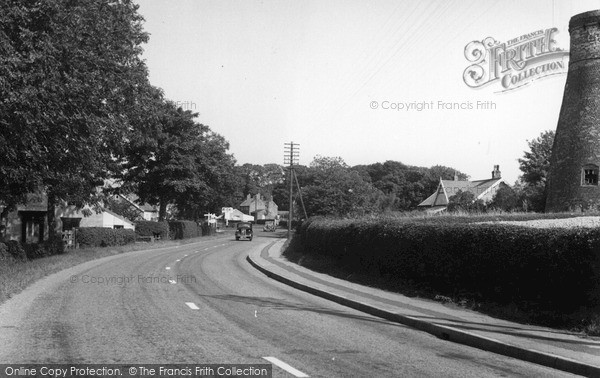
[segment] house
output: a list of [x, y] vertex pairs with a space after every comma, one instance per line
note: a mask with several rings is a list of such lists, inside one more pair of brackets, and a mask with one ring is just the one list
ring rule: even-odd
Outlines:
[[[48, 239], [49, 231], [47, 215], [47, 198], [44, 194], [28, 195], [27, 204], [18, 205], [15, 210], [8, 213], [5, 218], [1, 220], [2, 226], [2, 239], [7, 240], [16, 240], [25, 243], [38, 243]], [[55, 208], [56, 232], [68, 231], [74, 228], [85, 227], [96, 227], [117, 228], [134, 229], [134, 223], [106, 209], [94, 209], [88, 206], [78, 209], [74, 206], [65, 203]]]
[[507, 185], [501, 177], [501, 173], [499, 169], [499, 165], [494, 165], [491, 178], [487, 179], [471, 181], [460, 181], [455, 174], [454, 180], [442, 180], [441, 177], [436, 191], [426, 199], [418, 205], [419, 209], [434, 213], [446, 210], [450, 198], [459, 192], [471, 192], [477, 200], [481, 199], [485, 204], [491, 201], [500, 187]]
[[246, 199], [239, 206], [241, 211], [246, 214], [250, 215], [254, 215], [256, 220], [263, 219], [276, 219], [278, 214], [278, 207], [273, 201], [271, 197], [264, 199], [262, 197], [258, 192], [253, 198], [249, 193]]
[[250, 221], [254, 221], [254, 217], [245, 214], [238, 210], [231, 207], [223, 207], [222, 210], [222, 216], [226, 223], [227, 226], [229, 222], [230, 221], [237, 222], [241, 221], [245, 222]]
[[139, 212], [140, 216], [143, 220], [150, 221], [158, 221], [159, 215], [158, 207], [147, 204], [149, 203], [139, 204], [138, 201], [138, 197], [132, 194], [126, 195], [119, 194], [118, 197], [130, 204], [132, 208]]

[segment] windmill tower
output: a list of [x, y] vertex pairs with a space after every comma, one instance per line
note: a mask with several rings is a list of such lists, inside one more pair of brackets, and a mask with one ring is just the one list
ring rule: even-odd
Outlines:
[[547, 186], [546, 212], [573, 211], [581, 211], [600, 208], [599, 168], [600, 164], [600, 9], [572, 16], [569, 24], [570, 40], [570, 60], [562, 104], [550, 161]]

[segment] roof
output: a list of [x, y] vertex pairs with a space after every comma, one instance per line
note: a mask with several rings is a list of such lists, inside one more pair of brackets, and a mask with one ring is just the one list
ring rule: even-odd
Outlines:
[[121, 198], [125, 199], [127, 201], [133, 206], [137, 209], [143, 212], [158, 212], [158, 210], [156, 206], [151, 205], [147, 203], [140, 204], [136, 201], [139, 201], [139, 197], [136, 195], [132, 193], [131, 193], [127, 195], [120, 194]]
[[241, 203], [240, 206], [241, 207], [251, 206], [252, 204], [257, 203], [257, 206], [264, 206], [264, 200], [260, 199], [257, 200], [255, 197], [253, 197], [248, 199], [248, 198]]
[[430, 207], [435, 206], [446, 206], [449, 202], [449, 198], [461, 191], [462, 192], [471, 192], [477, 200], [482, 197], [493, 187], [504, 181], [500, 178], [493, 178], [495, 179], [490, 179], [470, 181], [441, 180], [435, 193], [434, 193], [418, 205], [420, 207], [426, 206]]
[[134, 226], [134, 223], [120, 215], [117, 214], [107, 209], [103, 209], [103, 213], [107, 213], [120, 220], [131, 225], [132, 226]]

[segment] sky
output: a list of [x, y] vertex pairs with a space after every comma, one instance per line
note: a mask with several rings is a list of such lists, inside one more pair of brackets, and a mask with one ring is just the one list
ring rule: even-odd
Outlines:
[[[443, 165], [453, 167], [475, 179], [490, 178], [493, 165], [499, 165], [504, 179], [512, 185], [520, 174], [518, 160], [528, 148], [527, 141], [537, 138], [541, 132], [556, 128], [566, 79], [568, 56], [562, 58], [564, 70], [555, 64], [528, 84], [514, 89], [527, 80], [503, 87], [499, 80], [477, 88], [468, 86], [463, 76], [468, 67], [477, 63], [468, 60], [464, 51], [470, 43], [491, 37], [498, 43], [506, 43], [509, 49], [544, 35], [546, 29], [557, 28], [551, 35], [554, 49], [569, 50], [568, 20], [576, 14], [600, 8], [600, 0], [563, 0], [495, 1], [490, 0], [290, 1], [253, 0], [231, 1], [177, 0], [137, 0], [139, 12], [145, 19], [144, 28], [151, 35], [142, 55], [149, 69], [151, 83], [163, 89], [167, 98], [184, 108], [199, 113], [197, 120], [225, 137], [238, 164], [283, 163], [284, 143], [299, 143], [300, 164], [308, 165], [316, 155], [341, 157], [350, 166], [392, 160], [415, 166]], [[480, 64], [487, 73], [489, 64]]]

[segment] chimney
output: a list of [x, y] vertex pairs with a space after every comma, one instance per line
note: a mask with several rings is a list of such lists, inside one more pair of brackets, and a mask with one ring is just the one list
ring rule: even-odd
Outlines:
[[247, 199], [250, 200], [251, 198], [251, 194], [249, 194], [251, 193], [247, 194]]
[[499, 169], [499, 165], [494, 165], [494, 168], [492, 172], [492, 179], [500, 179], [501, 177], [501, 173]]

